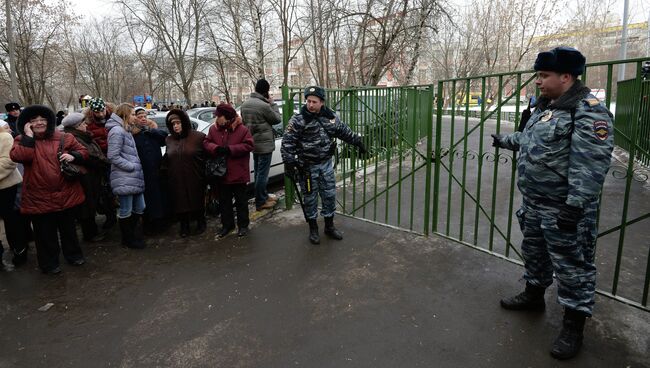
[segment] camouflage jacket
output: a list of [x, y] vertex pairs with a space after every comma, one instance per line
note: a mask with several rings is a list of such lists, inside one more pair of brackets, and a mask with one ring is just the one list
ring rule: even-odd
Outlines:
[[282, 157], [285, 164], [298, 162], [301, 164], [314, 164], [324, 162], [332, 157], [331, 149], [334, 142], [334, 138], [338, 138], [350, 144], [357, 145], [361, 142], [360, 137], [356, 134], [345, 124], [340, 119], [332, 110], [324, 106], [320, 114], [316, 115], [312, 114], [307, 111], [306, 106], [302, 106], [301, 113], [293, 115], [288, 123], [287, 129], [283, 136], [281, 148]]
[[610, 165], [613, 142], [613, 130], [612, 115], [590, 91], [578, 80], [571, 89], [555, 101], [551, 103], [548, 99], [540, 98], [533, 113], [522, 132], [516, 132], [503, 138], [500, 146], [519, 152], [517, 164], [518, 174], [518, 187], [525, 198], [562, 203], [582, 208], [587, 204], [597, 201]]

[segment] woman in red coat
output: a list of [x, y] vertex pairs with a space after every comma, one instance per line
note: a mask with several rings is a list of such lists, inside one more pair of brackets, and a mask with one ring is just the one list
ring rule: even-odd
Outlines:
[[232, 106], [223, 103], [218, 105], [215, 112], [216, 118], [215, 123], [211, 126], [203, 144], [207, 154], [212, 157], [220, 155], [226, 156], [227, 168], [225, 177], [220, 180], [218, 187], [222, 227], [217, 236], [223, 237], [229, 234], [235, 227], [232, 202], [233, 196], [235, 200], [235, 205], [237, 212], [238, 237], [245, 236], [248, 232], [249, 219], [247, 190], [247, 184], [250, 179], [250, 170], [249, 166], [250, 154], [255, 146], [252, 136]]
[[[60, 248], [69, 264], [77, 266], [85, 263], [76, 233], [74, 208], [84, 202], [85, 198], [80, 181], [63, 178], [60, 168], [60, 161], [80, 163], [88, 158], [87, 150], [71, 135], [55, 130], [55, 116], [53, 110], [41, 105], [33, 105], [24, 109], [18, 119], [17, 126], [20, 135], [16, 137], [10, 155], [12, 161], [24, 164], [23, 190], [21, 200], [21, 213], [30, 216], [33, 226], [39, 267], [44, 273], [55, 274], [60, 273], [59, 260]], [[63, 134], [63, 151], [60, 156], [58, 153]], [[59, 235], [61, 240], [61, 247], [59, 247]]]

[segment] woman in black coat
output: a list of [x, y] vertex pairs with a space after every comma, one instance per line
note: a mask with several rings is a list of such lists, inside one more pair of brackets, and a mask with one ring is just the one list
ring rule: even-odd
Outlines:
[[135, 107], [136, 119], [134, 124], [130, 126], [130, 131], [133, 135], [138, 153], [141, 162], [144, 175], [145, 185], [145, 190], [144, 194], [146, 206], [144, 216], [144, 231], [148, 234], [155, 234], [165, 229], [167, 225], [166, 222], [168, 216], [166, 199], [166, 195], [160, 175], [160, 166], [162, 159], [161, 147], [165, 147], [165, 141], [167, 134], [164, 130], [158, 129], [155, 122], [147, 118], [147, 113], [145, 109], [141, 107]]
[[77, 218], [81, 226], [84, 241], [91, 242], [102, 241], [106, 235], [99, 231], [95, 220], [97, 208], [99, 203], [102, 184], [102, 177], [111, 165], [99, 146], [93, 139], [93, 134], [86, 129], [87, 124], [83, 114], [74, 112], [65, 117], [61, 122], [65, 132], [74, 136], [76, 140], [88, 150], [88, 159], [83, 164], [88, 172], [80, 178], [86, 200], [78, 207]]
[[[205, 134], [192, 130], [189, 117], [183, 110], [170, 110], [166, 118], [166, 124], [170, 133], [166, 140], [167, 144], [166, 153], [167, 159], [166, 163], [170, 197], [173, 203], [173, 209], [180, 221], [180, 237], [186, 237], [191, 234], [196, 235], [203, 233], [206, 229], [205, 210], [205, 199], [206, 185], [204, 177], [205, 168], [203, 142]], [[195, 230], [190, 232], [190, 220], [196, 220], [197, 226]]]

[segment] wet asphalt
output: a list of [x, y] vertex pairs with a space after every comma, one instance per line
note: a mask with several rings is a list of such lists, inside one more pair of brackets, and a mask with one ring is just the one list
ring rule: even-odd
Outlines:
[[[522, 289], [521, 267], [437, 236], [425, 237], [338, 215], [336, 220], [346, 239], [339, 241], [323, 238], [321, 246], [308, 245], [306, 226], [299, 210], [275, 213], [254, 221], [250, 235], [240, 239], [234, 236], [215, 241], [216, 220], [209, 221], [209, 231], [202, 236], [178, 239], [176, 226], [150, 239], [148, 248], [138, 252], [117, 245], [118, 231], [114, 228], [108, 241], [84, 246], [88, 262], [82, 267], [63, 266], [63, 274], [51, 277], [38, 273], [33, 253], [27, 266], [11, 272], [0, 272], [0, 367], [435, 367], [649, 367], [650, 314], [598, 295], [595, 316], [587, 323], [584, 350], [571, 363], [556, 362], [547, 352], [560, 327], [561, 311], [555, 302], [555, 288], [547, 294], [547, 312], [535, 314], [509, 312], [499, 308], [499, 298]], [[54, 303], [46, 312], [37, 310], [48, 303]]]

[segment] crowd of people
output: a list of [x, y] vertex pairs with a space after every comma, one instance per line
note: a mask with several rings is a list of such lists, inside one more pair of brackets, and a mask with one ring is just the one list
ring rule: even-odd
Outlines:
[[[251, 123], [246, 124], [231, 105], [224, 103], [214, 106], [214, 121], [207, 134], [193, 130], [187, 111], [179, 108], [170, 109], [165, 117], [166, 129], [160, 129], [144, 108], [127, 103], [116, 105], [105, 102], [101, 97], [93, 98], [81, 112], [73, 112], [61, 117], [47, 106], [33, 105], [21, 109], [18, 103], [6, 104], [7, 120], [0, 120], [0, 207], [8, 245], [13, 255], [11, 261], [17, 268], [27, 262], [28, 244], [34, 241], [39, 269], [46, 274], [61, 273], [60, 253], [71, 266], [82, 266], [85, 260], [77, 233], [78, 225], [84, 242], [103, 242], [107, 232], [118, 223], [122, 245], [139, 250], [146, 247], [146, 236], [163, 232], [174, 220], [179, 222], [179, 237], [184, 237], [203, 234], [206, 230], [206, 196], [219, 198], [219, 206], [222, 227], [217, 234], [221, 238], [234, 233], [241, 237], [248, 235], [249, 221], [247, 186], [250, 180], [250, 154], [255, 151], [269, 156], [275, 146], [268, 147], [267, 131], [281, 119], [278, 108], [268, 94], [270, 86], [265, 80], [259, 80], [253, 95], [261, 104], [255, 111], [248, 109], [246, 114]], [[274, 208], [278, 200], [266, 190], [270, 160], [264, 160], [255, 174], [257, 210]], [[226, 166], [222, 176], [215, 177], [205, 174], [209, 161], [221, 159]], [[251, 131], [264, 133], [257, 143]], [[105, 219], [101, 227], [95, 220], [102, 214]], [[0, 242], [0, 258], [5, 249]]]

